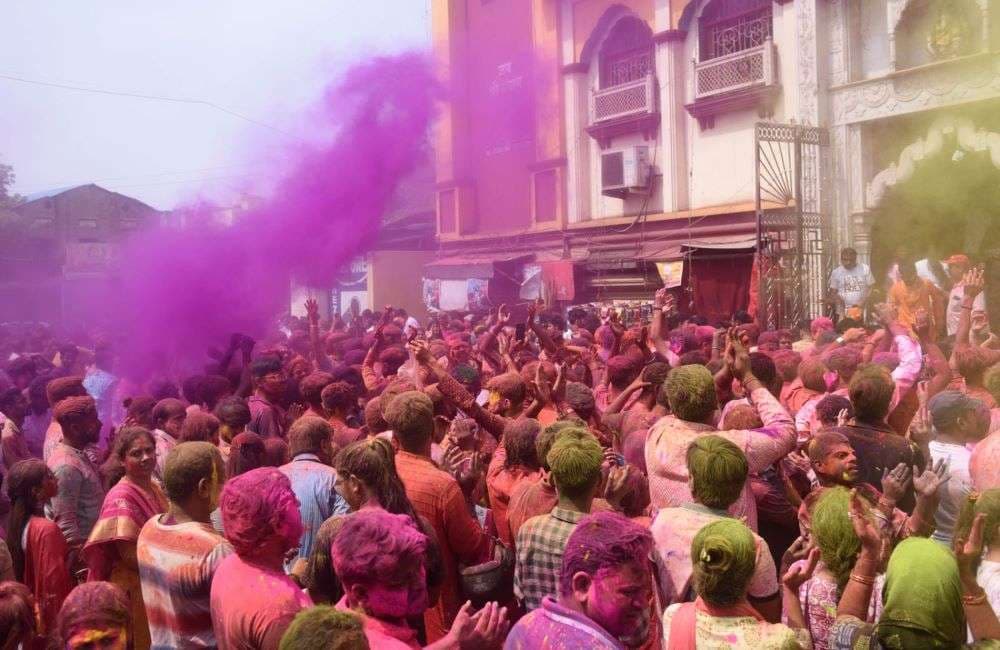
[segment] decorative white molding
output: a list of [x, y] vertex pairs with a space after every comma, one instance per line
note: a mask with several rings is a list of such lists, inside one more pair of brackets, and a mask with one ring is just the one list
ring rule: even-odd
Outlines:
[[830, 78], [831, 85], [841, 85], [846, 83], [850, 80], [851, 60], [851, 53], [847, 41], [849, 13], [850, 9], [843, 0], [829, 0], [828, 5], [829, 36], [828, 47]]
[[1000, 54], [991, 53], [970, 56], [894, 73], [884, 77], [833, 88], [830, 94], [834, 125], [866, 121], [1000, 97]]
[[817, 13], [816, 0], [796, 0], [795, 5], [796, 34], [797, 68], [798, 110], [800, 123], [814, 126], [820, 124], [817, 48], [817, 36], [816, 25]]
[[888, 190], [894, 186], [911, 178], [915, 171], [917, 164], [925, 159], [947, 151], [946, 147], [954, 147], [956, 151], [981, 152], [988, 151], [993, 164], [1000, 170], [1000, 133], [977, 129], [971, 119], [947, 115], [939, 118], [930, 127], [926, 138], [922, 138], [904, 148], [898, 160], [875, 175], [868, 187], [866, 196], [868, 208], [873, 208], [879, 205]]

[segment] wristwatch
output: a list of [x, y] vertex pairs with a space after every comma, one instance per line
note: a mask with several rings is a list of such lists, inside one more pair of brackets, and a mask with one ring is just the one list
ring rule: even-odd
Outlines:
[[835, 341], [838, 345], [843, 345], [845, 342], [845, 338], [842, 336], [838, 336]]

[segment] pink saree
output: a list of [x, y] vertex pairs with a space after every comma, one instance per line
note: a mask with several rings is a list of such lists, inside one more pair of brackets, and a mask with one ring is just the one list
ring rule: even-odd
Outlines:
[[106, 495], [98, 519], [81, 554], [88, 567], [88, 581], [109, 581], [125, 590], [129, 597], [132, 616], [132, 637], [136, 648], [150, 647], [149, 630], [137, 568], [123, 561], [118, 551], [116, 542], [129, 542], [134, 546], [144, 524], [155, 515], [166, 511], [167, 499], [159, 487], [153, 484], [151, 493], [146, 491], [124, 477]]
[[154, 483], [152, 492], [147, 492], [124, 477], [105, 496], [99, 517], [93, 528], [82, 553], [89, 570], [89, 580], [108, 580], [114, 567], [119, 558], [115, 543], [119, 541], [135, 542], [142, 527], [154, 515], [165, 512], [167, 501], [162, 491]]

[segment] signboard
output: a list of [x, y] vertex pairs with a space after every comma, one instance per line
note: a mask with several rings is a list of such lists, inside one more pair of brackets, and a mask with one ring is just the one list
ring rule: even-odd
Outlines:
[[66, 253], [63, 268], [64, 275], [95, 274], [104, 274], [116, 270], [119, 264], [120, 250], [118, 244], [106, 243], [74, 243], [66, 243]]
[[655, 263], [660, 276], [664, 283], [664, 288], [675, 288], [681, 286], [684, 266], [684, 260], [678, 260], [667, 262], [657, 262]]

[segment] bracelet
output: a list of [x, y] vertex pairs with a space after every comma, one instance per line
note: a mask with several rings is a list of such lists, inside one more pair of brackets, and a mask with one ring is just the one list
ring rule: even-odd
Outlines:
[[895, 510], [896, 501], [891, 501], [887, 499], [883, 496], [876, 504], [878, 509], [884, 508], [890, 510]]
[[970, 306], [966, 306], [962, 305], [961, 308], [963, 310], [967, 310], [972, 311], [973, 308]]
[[980, 590], [980, 593], [975, 595], [969, 594], [962, 594], [962, 600], [963, 604], [972, 606], [984, 604], [986, 602], [987, 598], [985, 591]]
[[850, 580], [869, 586], [873, 586], [876, 578], [869, 576], [863, 576], [852, 572], [850, 575]]

